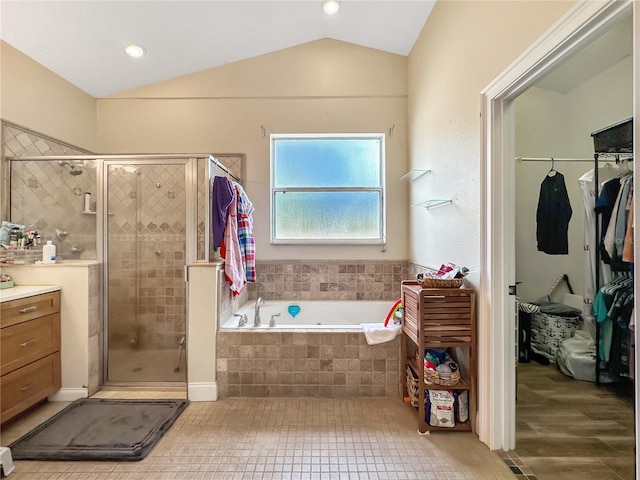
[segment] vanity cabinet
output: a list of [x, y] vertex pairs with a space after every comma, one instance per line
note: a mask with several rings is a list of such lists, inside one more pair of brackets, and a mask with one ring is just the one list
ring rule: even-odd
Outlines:
[[6, 422], [61, 388], [60, 332], [60, 291], [52, 291], [39, 294], [30, 294], [0, 303], [0, 423]]
[[[472, 289], [452, 288], [424, 288], [415, 281], [403, 281], [401, 289], [402, 293], [403, 315], [401, 350], [402, 366], [401, 383], [405, 397], [411, 400], [412, 406], [418, 417], [419, 432], [436, 431], [475, 431], [476, 393], [477, 378], [476, 369], [476, 332], [475, 293]], [[455, 390], [458, 395], [468, 393], [468, 419], [461, 423], [456, 416], [455, 427], [431, 426], [427, 417], [426, 390], [432, 391], [445, 390]], [[425, 382], [424, 373], [424, 358], [426, 349], [446, 349], [458, 364], [460, 371], [460, 380], [454, 386], [448, 386]], [[409, 376], [413, 374], [413, 383]]]

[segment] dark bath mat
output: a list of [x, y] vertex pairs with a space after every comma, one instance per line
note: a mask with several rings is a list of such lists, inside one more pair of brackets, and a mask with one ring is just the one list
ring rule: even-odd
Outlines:
[[54, 416], [8, 446], [14, 459], [23, 460], [85, 460], [138, 461], [144, 458], [187, 406], [190, 401], [184, 399], [174, 400], [80, 399], [69, 405]]

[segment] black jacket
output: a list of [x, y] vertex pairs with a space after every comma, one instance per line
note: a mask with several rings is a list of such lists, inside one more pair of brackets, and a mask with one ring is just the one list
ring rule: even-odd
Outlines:
[[537, 210], [537, 240], [538, 250], [548, 254], [568, 254], [568, 226], [572, 211], [563, 175], [554, 170], [555, 175], [551, 176], [547, 175], [540, 186], [540, 195]]

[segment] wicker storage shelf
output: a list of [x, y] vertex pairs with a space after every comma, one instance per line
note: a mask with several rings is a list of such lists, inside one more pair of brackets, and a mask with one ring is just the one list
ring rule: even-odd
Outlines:
[[[476, 338], [475, 293], [472, 289], [452, 288], [425, 288], [416, 281], [402, 281], [403, 316], [402, 343], [402, 356], [405, 360], [401, 382], [405, 396], [412, 398], [411, 403], [418, 416], [418, 425], [421, 432], [432, 430], [450, 431], [469, 430], [475, 431], [476, 391]], [[425, 398], [425, 390], [456, 390], [469, 392], [469, 421], [457, 423], [454, 428], [430, 426], [426, 417]], [[425, 349], [450, 348], [459, 352], [465, 357], [463, 362], [458, 359], [458, 364], [464, 363], [464, 367], [458, 373], [459, 377], [448, 381], [433, 377], [435, 373], [424, 368], [423, 356]], [[417, 403], [409, 393], [416, 391], [415, 378], [409, 381], [409, 371], [414, 371], [417, 377]], [[418, 355], [414, 354], [417, 348]]]
[[411, 405], [417, 408], [419, 404], [419, 379], [413, 368], [409, 365], [406, 365], [406, 388], [407, 396], [410, 400]]
[[460, 288], [464, 282], [464, 278], [454, 279], [444, 279], [432, 277], [421, 277], [416, 280], [418, 284], [424, 288]]

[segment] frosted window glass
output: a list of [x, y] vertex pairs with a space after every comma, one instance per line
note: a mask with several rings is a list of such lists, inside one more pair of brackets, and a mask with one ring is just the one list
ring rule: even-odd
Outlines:
[[276, 210], [278, 214], [275, 223], [275, 237], [281, 239], [376, 239], [380, 237], [380, 219], [379, 214], [380, 194], [372, 192], [324, 192], [284, 193], [280, 192], [275, 195]]
[[275, 141], [275, 152], [274, 187], [371, 187], [380, 185], [380, 139], [284, 139]]
[[271, 135], [272, 242], [278, 243], [341, 242], [383, 243], [384, 237], [384, 134], [364, 134], [344, 135], [319, 134], [315, 135]]

